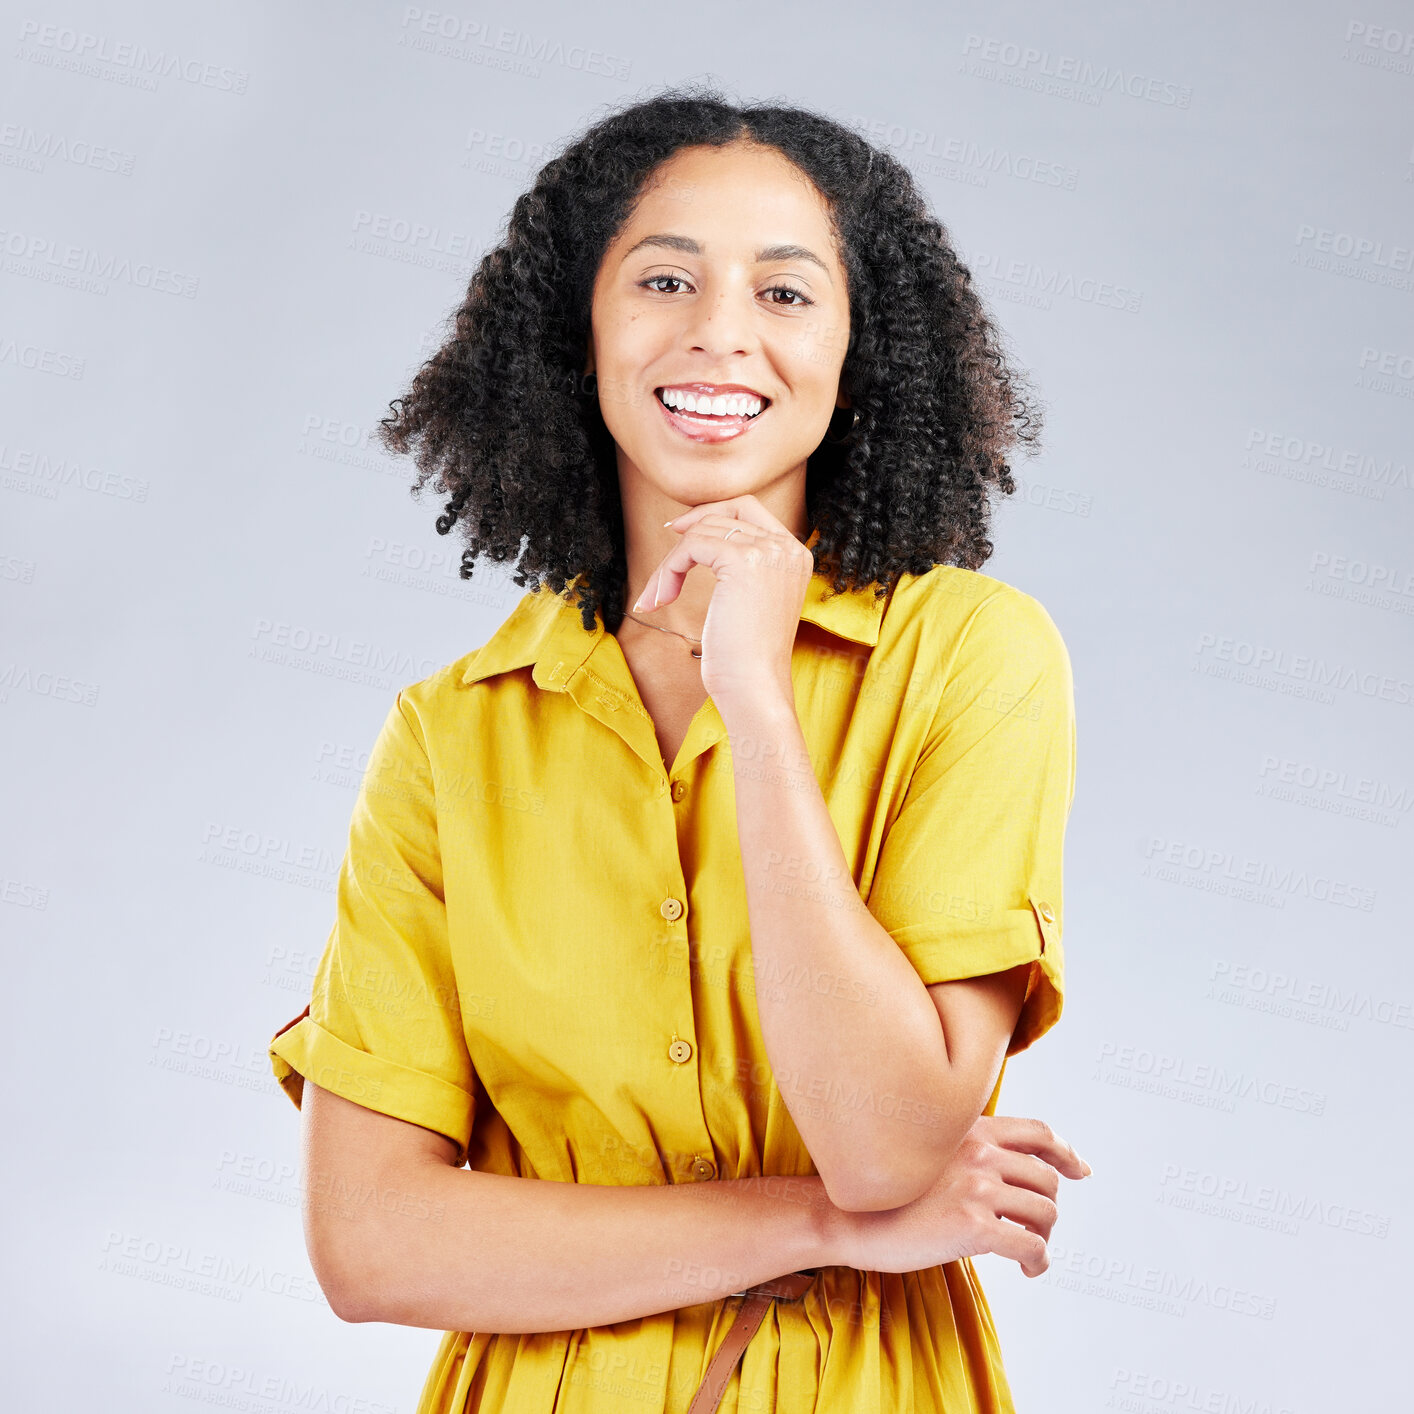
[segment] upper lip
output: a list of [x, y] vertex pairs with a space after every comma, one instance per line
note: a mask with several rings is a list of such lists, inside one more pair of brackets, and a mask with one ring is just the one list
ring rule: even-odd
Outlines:
[[660, 385], [659, 390], [678, 390], [711, 397], [739, 395], [751, 396], [761, 400], [765, 404], [771, 400], [756, 390], [745, 385], [735, 384], [719, 384], [700, 382], [683, 382]]

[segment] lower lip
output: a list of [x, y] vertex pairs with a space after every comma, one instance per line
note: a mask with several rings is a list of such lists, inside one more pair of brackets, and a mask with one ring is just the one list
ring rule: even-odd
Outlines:
[[681, 413], [668, 407], [655, 393], [653, 397], [670, 426], [688, 439], [701, 443], [719, 443], [732, 440], [742, 435], [770, 409], [768, 404], [755, 417], [749, 418], [742, 415], [701, 418], [689, 413]]

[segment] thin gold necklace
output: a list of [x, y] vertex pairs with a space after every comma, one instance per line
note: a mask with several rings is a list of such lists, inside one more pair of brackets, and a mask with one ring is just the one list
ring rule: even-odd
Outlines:
[[695, 660], [699, 660], [703, 657], [700, 649], [701, 639], [642, 620], [630, 612], [626, 612], [626, 616], [635, 622], [647, 627], [683, 638], [691, 644], [695, 644], [699, 647], [691, 652], [691, 657]]

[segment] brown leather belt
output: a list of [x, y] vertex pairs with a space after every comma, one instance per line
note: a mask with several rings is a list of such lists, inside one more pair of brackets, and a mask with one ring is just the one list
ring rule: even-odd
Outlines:
[[709, 1363], [701, 1383], [690, 1404], [688, 1414], [715, 1414], [731, 1376], [749, 1342], [759, 1327], [773, 1299], [793, 1301], [800, 1299], [813, 1283], [815, 1273], [811, 1271], [788, 1274], [757, 1285], [740, 1294], [746, 1297], [725, 1337]]

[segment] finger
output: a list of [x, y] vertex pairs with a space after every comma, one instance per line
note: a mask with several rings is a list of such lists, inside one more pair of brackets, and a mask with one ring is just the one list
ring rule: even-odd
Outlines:
[[[675, 598], [681, 586], [680, 580], [670, 596], [663, 591], [662, 571], [665, 559], [650, 575], [638, 598], [632, 605], [633, 612], [650, 612]], [[758, 539], [768, 537], [770, 533], [763, 528], [733, 517], [713, 516], [709, 528], [713, 531], [714, 537], [724, 541], [729, 538]], [[731, 536], [715, 536], [716, 529], [731, 531]], [[707, 522], [700, 519], [696, 528], [701, 529]]]
[[675, 530], [685, 530], [704, 516], [710, 514], [728, 515], [773, 531], [789, 533], [788, 528], [766, 509], [755, 496], [746, 495], [717, 501], [701, 503], [669, 521], [667, 525]]
[[672, 603], [679, 594], [687, 573], [695, 563], [715, 564], [720, 553], [731, 549], [725, 541], [698, 539], [680, 541], [660, 565], [655, 577], [653, 604], [655, 608]]
[[1067, 1177], [1074, 1179], [1086, 1177], [1093, 1171], [1071, 1145], [1060, 1136], [1044, 1120], [1009, 1116], [992, 1116], [993, 1124], [986, 1133], [987, 1141], [1000, 1147], [1035, 1155], [1051, 1164]]
[[761, 539], [774, 538], [775, 533], [767, 528], [739, 518], [714, 514], [700, 518], [689, 530], [694, 529], [700, 533], [710, 532], [723, 538], [739, 535], [750, 538]]
[[708, 515], [727, 515], [734, 519], [739, 519], [734, 510], [735, 498], [729, 500], [700, 503], [666, 522], [666, 527], [681, 533], [691, 528]]
[[808, 578], [814, 571], [814, 559], [810, 550], [787, 530], [779, 532], [736, 518], [714, 515], [700, 520], [684, 534], [684, 539], [701, 536], [728, 541], [734, 545], [748, 547], [755, 557], [753, 563], [764, 568], [782, 572], [792, 579], [799, 575]]
[[1049, 1242], [1052, 1230], [1059, 1216], [1058, 1206], [1055, 1201], [1027, 1188], [1019, 1188], [1004, 1184], [1000, 1187], [994, 1209], [997, 1217], [1004, 1218], [1037, 1235], [1045, 1242]]
[[715, 535], [690, 535], [680, 540], [662, 561], [657, 572], [653, 593], [656, 608], [667, 605], [678, 596], [687, 573], [694, 564], [704, 564], [717, 573], [725, 563], [740, 563], [738, 559], [746, 545], [737, 546], [737, 537], [727, 541]]
[[1017, 1261], [1026, 1276], [1035, 1277], [1043, 1274], [1049, 1267], [1049, 1254], [1045, 1238], [1028, 1227], [999, 1218], [992, 1228], [987, 1243], [987, 1250], [1001, 1257]]
[[[743, 497], [726, 501], [702, 503], [665, 524], [683, 533], [709, 522], [732, 534], [723, 533], [720, 538], [724, 541], [732, 538], [759, 537], [770, 533], [768, 528], [738, 516], [721, 512], [721, 507], [733, 507], [740, 500], [756, 501], [754, 497]], [[651, 612], [676, 598], [681, 586], [681, 580], [669, 592], [663, 588], [661, 562], [646, 581], [644, 588], [633, 605], [633, 612]]]
[[1003, 1181], [1014, 1186], [1029, 1189], [1054, 1200], [1059, 1193], [1061, 1173], [1056, 1166], [1036, 1155], [1000, 1148], [995, 1150], [989, 1156], [992, 1168]]
[[636, 613], [643, 612], [651, 612], [655, 607], [654, 596], [659, 571], [656, 567], [646, 581], [643, 589], [632, 606], [632, 611]]

